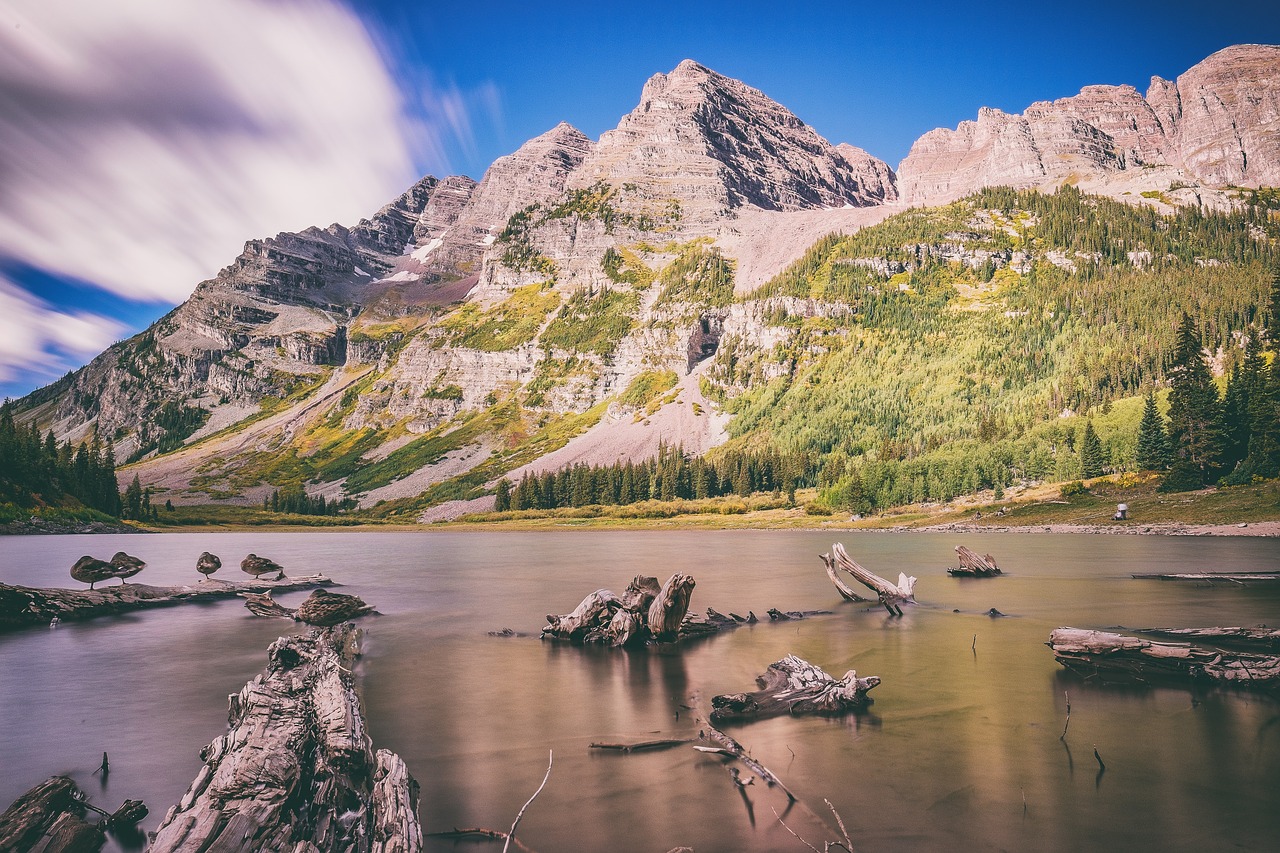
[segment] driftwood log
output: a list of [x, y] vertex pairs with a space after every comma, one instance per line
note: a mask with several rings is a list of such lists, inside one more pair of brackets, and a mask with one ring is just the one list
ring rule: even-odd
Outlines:
[[1135, 633], [1177, 640], [1197, 641], [1217, 647], [1245, 651], [1264, 652], [1271, 651], [1280, 652], [1280, 630], [1263, 627], [1248, 628], [1242, 627], [1209, 627], [1207, 628], [1145, 628], [1133, 629]]
[[297, 608], [285, 607], [274, 600], [270, 592], [258, 593], [248, 592], [239, 594], [245, 599], [246, 608], [255, 615], [260, 616], [291, 619], [318, 627], [327, 627], [375, 612], [373, 607], [367, 604], [358, 596], [329, 592], [322, 588], [314, 590]]
[[16, 800], [0, 817], [0, 851], [98, 851], [106, 841], [102, 824], [91, 824], [85, 820], [84, 794], [71, 779], [65, 776], [55, 776], [32, 788]]
[[412, 853], [421, 849], [422, 837], [417, 815], [418, 787], [398, 755], [386, 750], [373, 751], [351, 672], [359, 632], [352, 625], [344, 625], [279, 639], [270, 647], [268, 668], [229, 699], [229, 731], [201, 751], [205, 764], [178, 805], [168, 811], [149, 849], [156, 853], [200, 850], [358, 851], [366, 853]]
[[1138, 579], [1147, 579], [1206, 583], [1227, 583], [1239, 585], [1245, 585], [1251, 583], [1269, 583], [1280, 582], [1280, 572], [1268, 571], [1220, 573], [1206, 572], [1176, 573], [1155, 573], [1133, 574], [1132, 577]]
[[[896, 585], [860, 566], [848, 555], [841, 543], [834, 543], [831, 555], [822, 555], [824, 562], [830, 564], [843, 571], [868, 588], [877, 593], [878, 600], [891, 614], [902, 615], [901, 604], [915, 604], [914, 589], [917, 579], [901, 572]], [[834, 572], [829, 569], [829, 574], [834, 577]], [[846, 595], [843, 589], [840, 594]], [[843, 585], [837, 584], [838, 589]]]
[[819, 555], [826, 568], [827, 575], [843, 599], [852, 602], [865, 602], [870, 601], [856, 592], [838, 576], [836, 561], [829, 553]]
[[1107, 683], [1157, 683], [1180, 682], [1237, 686], [1272, 690], [1280, 688], [1280, 656], [1239, 653], [1203, 648], [1186, 643], [1161, 643], [1115, 633], [1072, 628], [1059, 628], [1051, 632], [1049, 646], [1058, 662], [1069, 670], [1085, 677]]
[[621, 597], [606, 589], [600, 589], [590, 594], [570, 613], [562, 616], [547, 615], [547, 624], [542, 630], [542, 637], [586, 644], [598, 643], [617, 647], [677, 639], [688, 610], [695, 582], [691, 576], [675, 573], [660, 587], [655, 577], [635, 576]]
[[[588, 595], [571, 613], [561, 616], [549, 615], [541, 633], [543, 639], [565, 640], [577, 644], [602, 644], [617, 647], [662, 642], [678, 642], [708, 636], [760, 621], [751, 610], [746, 617], [735, 613], [723, 614], [709, 607], [704, 617], [687, 613], [695, 583], [692, 577], [677, 573], [661, 586], [654, 577], [636, 576], [620, 597], [608, 589], [599, 589]], [[831, 611], [781, 611], [771, 608], [768, 612], [771, 621], [801, 619]], [[264, 606], [259, 602], [251, 607]]]
[[947, 569], [948, 573], [953, 576], [964, 577], [991, 577], [1003, 574], [990, 554], [981, 556], [965, 546], [957, 546], [955, 550], [959, 561], [959, 567]]
[[330, 585], [334, 582], [321, 574], [307, 577], [289, 578], [282, 581], [250, 581], [235, 583], [212, 581], [200, 583], [196, 586], [158, 587], [134, 583], [94, 590], [45, 589], [0, 584], [0, 632], [35, 625], [47, 625], [55, 618], [66, 621], [81, 620], [146, 608], [173, 605], [194, 601], [233, 597], [247, 591], [294, 590]]
[[712, 698], [713, 709], [709, 718], [715, 723], [761, 719], [775, 716], [807, 714], [836, 715], [863, 710], [874, 701], [866, 694], [880, 683], [880, 678], [875, 676], [860, 678], [852, 669], [837, 681], [820, 668], [794, 655], [789, 655], [769, 666], [756, 681], [761, 690], [751, 693], [738, 693], [718, 695]]

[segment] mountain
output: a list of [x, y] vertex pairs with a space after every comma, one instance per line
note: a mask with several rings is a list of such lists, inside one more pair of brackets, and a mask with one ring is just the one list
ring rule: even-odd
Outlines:
[[[858, 421], [851, 393], [843, 404], [795, 390], [797, 375], [836, 385], [877, 365], [855, 361], [830, 374], [849, 340], [887, 340], [867, 326], [869, 310], [934, 326], [962, 306], [966, 317], [986, 318], [1040, 270], [1119, 281], [1116, 265], [1161, 267], [1187, 249], [1142, 236], [1157, 220], [1128, 221], [1121, 206], [1105, 211], [1129, 237], [1121, 246], [1109, 232], [1084, 245], [1044, 232], [1033, 200], [992, 196], [941, 216], [910, 210], [906, 205], [954, 199], [995, 184], [1051, 188], [1066, 183], [1172, 212], [1177, 201], [1200, 198], [1239, 208], [1239, 192], [1222, 185], [1280, 183], [1278, 48], [1246, 46], [1217, 53], [1171, 83], [1156, 80], [1145, 98], [1131, 88], [1096, 86], [1014, 117], [984, 108], [977, 121], [922, 136], [897, 171], [850, 144], [833, 145], [764, 93], [688, 60], [645, 83], [638, 106], [595, 142], [564, 122], [495, 162], [481, 179], [426, 177], [367, 220], [249, 241], [239, 257], [148, 330], [107, 350], [82, 369], [18, 402], [15, 416], [74, 442], [96, 434], [164, 501], [260, 503], [278, 488], [355, 501], [376, 512], [413, 518], [490, 505], [495, 481], [568, 465], [597, 465], [655, 457], [663, 444], [699, 454], [721, 445], [802, 450], [811, 461], [839, 446], [850, 458], [903, 438], [882, 423], [861, 443], [815, 436], [819, 422], [843, 435]], [[1187, 264], [1209, 271], [1258, 261], [1234, 244], [1205, 244]], [[1064, 401], [1052, 394], [1017, 399], [1034, 412]], [[1061, 383], [1060, 371], [1086, 368], [1054, 362], [1035, 382]], [[1110, 395], [1136, 387], [1137, 373], [1112, 380]], [[1079, 218], [1102, 203], [1063, 201]], [[867, 234], [865, 243], [843, 243], [830, 233]], [[782, 384], [796, 404], [775, 410]], [[930, 441], [958, 441], [968, 433], [955, 429]], [[902, 404], [882, 396], [873, 403], [892, 412]], [[1252, 292], [1233, 278], [1232, 293]]]
[[1077, 96], [1032, 104], [1021, 116], [983, 107], [975, 122], [964, 121], [954, 130], [938, 129], [925, 134], [913, 146], [898, 171], [900, 193], [905, 201], [921, 204], [942, 203], [994, 185], [1053, 187], [1063, 182], [1093, 181], [1092, 189], [1114, 193], [1167, 190], [1171, 183], [1209, 186], [1268, 186], [1280, 183], [1280, 46], [1240, 45], [1217, 52], [1171, 82], [1154, 76], [1145, 97], [1131, 86], [1087, 86]]

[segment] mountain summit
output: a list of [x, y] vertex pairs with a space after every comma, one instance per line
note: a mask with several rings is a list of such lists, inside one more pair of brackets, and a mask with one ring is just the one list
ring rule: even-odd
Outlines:
[[582, 187], [600, 179], [613, 183], [631, 182], [642, 186], [650, 195], [678, 198], [691, 216], [699, 218], [748, 206], [780, 211], [879, 204], [896, 198], [891, 168], [857, 148], [837, 149], [783, 106], [753, 88], [686, 59], [668, 74], [655, 74], [644, 85], [639, 103], [612, 131], [607, 131], [570, 184]]

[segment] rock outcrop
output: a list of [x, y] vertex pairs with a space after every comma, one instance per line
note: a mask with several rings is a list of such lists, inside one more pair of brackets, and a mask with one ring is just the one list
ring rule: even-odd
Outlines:
[[858, 150], [840, 151], [780, 104], [751, 87], [710, 70], [687, 59], [668, 74], [656, 74], [644, 85], [639, 105], [613, 130], [606, 132], [569, 185], [583, 187], [602, 179], [616, 185], [635, 183], [652, 198], [678, 198], [687, 218], [702, 221], [745, 206], [774, 210], [873, 205], [894, 197], [884, 179], [889, 167]]
[[1131, 86], [1087, 86], [1075, 97], [1033, 104], [1020, 116], [988, 108], [980, 110], [977, 120], [963, 122], [954, 130], [938, 129], [923, 135], [898, 169], [899, 192], [910, 203], [940, 202], [958, 198], [985, 186], [1008, 184], [1021, 187], [1047, 185], [1156, 167], [1171, 167], [1175, 178], [1216, 188], [1231, 185], [1258, 186], [1280, 183], [1280, 46], [1240, 45], [1217, 52], [1171, 82], [1154, 77], [1145, 98]]

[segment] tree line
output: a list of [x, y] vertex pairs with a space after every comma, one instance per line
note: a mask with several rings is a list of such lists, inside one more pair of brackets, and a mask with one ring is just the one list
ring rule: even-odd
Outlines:
[[104, 445], [97, 437], [73, 447], [69, 440], [58, 444], [51, 430], [43, 436], [35, 425], [19, 425], [14, 420], [12, 403], [6, 401], [0, 408], [0, 502], [26, 508], [54, 505], [78, 504], [117, 517], [122, 513], [122, 502], [117, 483], [114, 449], [109, 441]]
[[794, 499], [795, 489], [812, 485], [816, 474], [816, 457], [811, 454], [789, 454], [770, 450], [756, 453], [737, 451], [726, 452], [713, 459], [687, 455], [682, 448], [662, 445], [656, 457], [641, 461], [599, 465], [579, 464], [536, 474], [526, 473], [515, 485], [503, 478], [497, 485], [495, 511], [576, 507], [592, 505], [624, 505], [650, 500], [702, 499], [730, 495], [746, 496], [759, 492], [787, 492]]

